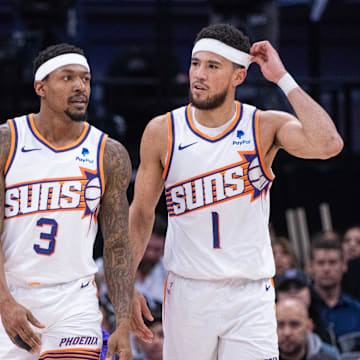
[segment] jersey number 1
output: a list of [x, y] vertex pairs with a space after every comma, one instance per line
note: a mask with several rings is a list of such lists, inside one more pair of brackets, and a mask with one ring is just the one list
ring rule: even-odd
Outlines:
[[36, 225], [39, 227], [50, 226], [50, 231], [48, 232], [41, 232], [40, 234], [40, 238], [41, 240], [45, 240], [49, 242], [47, 248], [43, 248], [39, 246], [41, 245], [35, 244], [33, 247], [35, 252], [42, 255], [46, 255], [49, 256], [53, 254], [55, 250], [56, 238], [58, 230], [58, 226], [57, 222], [53, 219], [44, 218], [40, 218], [37, 222]]
[[212, 219], [213, 237], [213, 248], [216, 249], [221, 249], [220, 242], [219, 222], [219, 214], [216, 212], [212, 212]]

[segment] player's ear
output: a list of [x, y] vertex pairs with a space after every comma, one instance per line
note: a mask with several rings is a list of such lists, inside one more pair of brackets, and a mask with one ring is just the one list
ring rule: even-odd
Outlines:
[[236, 66], [235, 70], [234, 71], [233, 82], [233, 86], [235, 87], [243, 83], [245, 80], [247, 74], [247, 70], [245, 68], [239, 67]]
[[44, 97], [45, 95], [44, 84], [45, 86], [44, 81], [34, 81], [34, 89], [36, 93], [39, 97]]

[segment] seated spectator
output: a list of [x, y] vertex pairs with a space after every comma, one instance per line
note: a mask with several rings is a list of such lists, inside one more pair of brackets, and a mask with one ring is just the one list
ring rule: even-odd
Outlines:
[[342, 248], [340, 242], [320, 239], [313, 244], [311, 251], [311, 271], [314, 283], [314, 288], [319, 300], [320, 311], [322, 318], [328, 329], [328, 331], [333, 333], [337, 338], [342, 335], [360, 330], [360, 302], [343, 292], [341, 286], [342, 278], [347, 269], [347, 265], [344, 259]]
[[360, 288], [359, 284], [360, 264], [360, 225], [355, 225], [348, 228], [345, 232], [342, 241], [342, 246], [345, 260], [347, 263], [348, 270], [344, 275], [342, 281], [342, 287], [344, 292], [360, 300]]
[[348, 269], [344, 275], [342, 281], [342, 288], [345, 293], [355, 298], [360, 301], [360, 288], [359, 284], [360, 264], [360, 257], [356, 257], [358, 258], [350, 259], [347, 264], [347, 269]]
[[284, 237], [276, 237], [272, 239], [272, 247], [274, 256], [276, 271], [276, 276], [280, 274], [284, 271], [291, 268], [295, 268], [298, 266], [298, 262], [296, 256], [292, 247], [289, 241]]
[[315, 233], [312, 237], [311, 242], [312, 243], [320, 241], [322, 238], [322, 240], [335, 241], [341, 241], [341, 237], [340, 232], [339, 232], [335, 230], [326, 230], [328, 231], [323, 231]]
[[313, 332], [320, 336], [321, 340], [330, 344], [336, 345], [336, 340], [331, 338], [321, 317], [317, 301], [314, 298], [310, 278], [300, 269], [288, 269], [281, 274], [276, 278], [275, 283], [277, 302], [289, 298], [299, 298], [306, 306], [308, 308], [309, 316], [313, 323]]
[[137, 289], [146, 297], [149, 303], [150, 307], [154, 306], [154, 301], [162, 303], [163, 299], [165, 281], [167, 276], [167, 272], [164, 267], [162, 258], [163, 256], [166, 228], [166, 222], [161, 217], [156, 216], [152, 233], [149, 242], [139, 266], [136, 274], [135, 287]]
[[320, 337], [312, 332], [312, 322], [308, 316], [306, 305], [299, 299], [293, 298], [292, 299], [288, 298], [278, 302], [276, 310], [279, 351], [279, 360], [308, 360], [312, 358], [316, 355], [324, 354], [331, 356], [330, 359], [338, 360], [342, 359], [337, 348], [321, 341]]
[[352, 259], [359, 257], [360, 257], [360, 225], [355, 225], [357, 226], [352, 226], [345, 231], [342, 241], [342, 245], [344, 256], [345, 261], [347, 262]]
[[136, 349], [139, 352], [135, 355], [133, 360], [163, 360], [163, 348], [164, 338], [162, 322], [162, 308], [161, 304], [157, 303], [154, 308], [151, 308], [151, 310], [154, 320], [151, 322], [144, 318], [145, 323], [153, 333], [154, 337], [152, 343], [147, 343], [136, 337], [134, 341]]

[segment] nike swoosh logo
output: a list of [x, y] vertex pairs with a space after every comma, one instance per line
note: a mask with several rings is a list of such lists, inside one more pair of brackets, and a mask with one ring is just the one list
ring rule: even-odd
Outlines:
[[181, 150], [185, 149], [197, 143], [197, 140], [196, 142], [189, 144], [188, 144], [184, 146], [183, 146], [180, 144], [179, 143], [178, 149]]
[[26, 149], [24, 145], [21, 149], [22, 152], [29, 152], [33, 151], [42, 150], [39, 148], [34, 148]]
[[84, 288], [88, 286], [90, 282], [89, 280], [86, 284], [82, 283], [81, 286], [81, 288]]
[[265, 288], [266, 292], [267, 291], [270, 289], [271, 285], [266, 285]]

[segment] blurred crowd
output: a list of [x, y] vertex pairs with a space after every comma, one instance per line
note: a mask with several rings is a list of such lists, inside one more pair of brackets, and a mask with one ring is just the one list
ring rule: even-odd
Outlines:
[[[280, 356], [280, 360], [360, 360], [360, 282], [358, 277], [360, 273], [360, 225], [355, 225], [348, 228], [343, 234], [333, 231], [314, 234], [311, 238], [309, 261], [301, 267], [291, 243], [287, 238], [278, 236], [272, 231], [272, 246], [275, 260], [276, 274], [273, 280], [277, 299], [276, 310]], [[161, 315], [164, 287], [167, 274], [163, 264], [163, 255], [167, 221], [157, 214], [149, 244], [137, 271], [135, 286], [146, 298], [154, 318], [153, 322], [145, 321], [155, 336], [151, 344], [142, 341], [134, 336], [132, 342], [134, 360], [162, 360], [163, 332]], [[99, 288], [99, 296], [103, 319], [103, 328], [110, 334], [114, 329], [114, 314], [108, 297], [102, 269], [102, 258], [96, 260], [99, 270], [96, 280]]]

